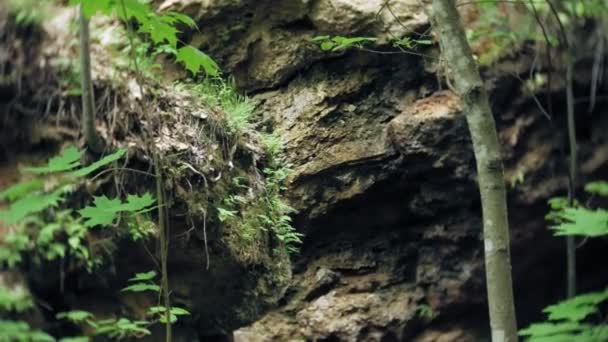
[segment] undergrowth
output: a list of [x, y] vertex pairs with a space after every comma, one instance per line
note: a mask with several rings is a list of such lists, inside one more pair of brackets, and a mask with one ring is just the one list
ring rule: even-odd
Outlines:
[[[237, 259], [247, 263], [265, 262], [272, 263], [268, 257], [284, 250], [288, 253], [296, 253], [301, 242], [301, 235], [293, 227], [290, 216], [293, 210], [282, 198], [282, 193], [285, 189], [285, 183], [290, 171], [284, 159], [282, 143], [276, 134], [257, 131], [254, 127], [253, 114], [255, 106], [252, 100], [236, 91], [234, 80], [225, 81], [218, 78], [206, 78], [197, 82], [180, 83], [176, 84], [177, 89], [190, 89], [207, 106], [216, 107], [225, 113], [226, 132], [234, 137], [232, 144], [239, 144], [238, 137], [248, 134], [253, 135], [263, 146], [267, 154], [261, 169], [252, 175], [232, 171], [227, 193], [217, 208], [218, 219], [225, 227], [224, 241]], [[272, 250], [266, 249], [271, 245], [277, 246]]]
[[[542, 311], [548, 315], [546, 322], [535, 323], [520, 331], [520, 335], [530, 342], [543, 342], [578, 341], [585, 342], [604, 341], [608, 340], [608, 325], [604, 319], [606, 313], [602, 314], [602, 305], [608, 301], [608, 288], [602, 291], [582, 294], [548, 307]], [[568, 199], [558, 197], [550, 200], [549, 203], [551, 210], [546, 217], [556, 235], [561, 236], [575, 236], [587, 238], [608, 237], [608, 210], [601, 208], [592, 208], [576, 203], [572, 207], [568, 206]], [[608, 182], [600, 181], [587, 184], [584, 190], [593, 197], [608, 197]]]
[[[247, 136], [262, 143], [266, 152], [249, 173], [231, 165], [227, 191], [216, 212], [218, 221], [224, 226], [224, 242], [237, 259], [245, 263], [262, 263], [272, 270], [281, 269], [288, 253], [296, 252], [302, 238], [292, 225], [289, 214], [293, 211], [281, 197], [289, 171], [284, 159], [281, 141], [275, 135], [256, 131], [251, 117], [255, 107], [253, 101], [237, 92], [234, 82], [220, 79], [218, 66], [207, 55], [188, 45], [178, 47], [176, 33], [170, 26], [177, 22], [193, 27], [192, 20], [177, 13], [155, 14], [147, 2], [127, 1], [129, 12], [121, 14], [114, 1], [70, 0], [71, 4], [79, 4], [90, 16], [98, 12], [115, 13], [123, 19], [139, 21], [138, 29], [146, 37], [135, 37], [132, 44], [123, 39], [116, 44], [118, 58], [112, 62], [119, 69], [135, 72], [150, 80], [158, 80], [162, 67], [158, 57], [169, 57], [182, 64], [195, 76], [204, 69], [209, 77], [175, 84], [175, 89], [186, 88], [208, 107], [216, 107], [224, 113], [222, 127], [232, 150], [245, 142], [240, 138]], [[41, 167], [21, 169], [25, 180], [0, 192], [0, 223], [6, 231], [0, 240], [0, 269], [23, 272], [44, 266], [62, 264], [62, 273], [83, 270], [93, 273], [108, 261], [118, 241], [125, 238], [142, 242], [157, 234], [158, 228], [147, 213], [157, 208], [156, 200], [149, 194], [122, 194], [110, 199], [107, 195], [85, 197], [89, 205], [84, 205], [81, 196], [88, 181], [101, 169], [124, 157], [127, 150], [121, 149], [89, 165], [81, 165], [83, 151], [70, 147]], [[82, 327], [87, 326], [94, 334], [112, 339], [139, 338], [150, 334], [149, 326], [158, 323], [175, 322], [178, 316], [190, 314], [185, 309], [159, 305], [148, 308], [147, 320], [133, 320], [127, 317], [98, 319], [90, 312], [75, 310], [57, 314], [56, 318]], [[16, 314], [34, 309], [35, 301], [29, 294], [0, 287], [0, 331], [10, 340], [55, 341], [50, 335], [32, 328], [24, 321], [12, 320]], [[65, 73], [59, 85], [68, 96], [82, 93], [78, 82], [80, 71], [72, 61], [65, 59], [55, 61], [55, 65]], [[138, 273], [122, 291], [129, 292], [150, 292], [157, 296], [162, 289], [155, 281], [156, 272]], [[23, 25], [38, 25], [44, 18], [34, 2], [20, 6], [14, 6]], [[75, 336], [60, 341], [88, 341], [87, 337]], [[124, 80], [118, 80], [120, 86], [126, 86]], [[276, 280], [284, 275], [276, 274]]]

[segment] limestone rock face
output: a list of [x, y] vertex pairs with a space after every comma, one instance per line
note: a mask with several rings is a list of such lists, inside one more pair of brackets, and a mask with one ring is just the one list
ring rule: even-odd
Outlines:
[[[306, 236], [299, 256], [272, 259], [275, 269], [239, 263], [218, 242], [222, 237], [217, 222], [206, 227], [206, 211], [194, 222], [186, 221], [187, 204], [198, 204], [210, 198], [220, 203], [227, 176], [203, 193], [207, 179], [184, 167], [170, 192], [193, 195], [171, 218], [172, 232], [181, 238], [172, 242], [169, 261], [173, 303], [190, 308], [194, 314], [175, 327], [184, 341], [226, 338], [234, 332], [235, 342], [297, 341], [475, 341], [487, 339], [488, 331], [483, 266], [482, 226], [474, 160], [465, 119], [457, 96], [441, 87], [433, 60], [437, 54], [435, 46], [425, 46], [418, 54], [376, 54], [365, 51], [322, 52], [311, 38], [324, 34], [377, 37], [380, 49], [391, 49], [389, 39], [419, 36], [429, 25], [418, 0], [388, 1], [374, 0], [156, 0], [161, 9], [184, 11], [198, 21], [201, 31], [185, 32], [182, 38], [209, 53], [255, 102], [261, 128], [275, 131], [281, 138], [292, 172], [285, 195], [296, 210], [293, 224]], [[538, 313], [545, 303], [556, 300], [560, 294], [537, 290], [554, 287], [563, 277], [561, 265], [546, 262], [561, 258], [562, 240], [552, 239], [544, 221], [546, 199], [565, 192], [568, 178], [559, 154], [562, 141], [518, 83], [512, 81], [511, 73], [524, 75], [535, 60], [522, 58], [521, 65], [499, 64], [488, 81], [505, 160], [509, 200], [517, 306], [525, 313]], [[580, 126], [581, 182], [605, 174], [608, 167], [608, 122], [599, 115], [606, 110], [599, 105], [596, 113], [584, 119], [594, 123]], [[167, 155], [196, 149], [201, 163], [189, 162], [195, 170], [206, 171], [204, 160], [219, 148], [202, 149], [199, 136], [186, 137], [190, 130], [173, 124], [170, 131], [161, 133], [170, 148], [183, 146], [179, 151], [164, 151]], [[148, 251], [122, 247], [116, 258], [125, 278], [116, 283], [121, 284], [143, 267], [132, 260], [146, 260]], [[179, 112], [170, 117], [190, 115], [206, 121], [212, 114], [188, 107], [180, 100], [165, 105]], [[100, 284], [93, 278], [82, 278], [80, 294], [119, 290], [115, 284]], [[217, 156], [214, 162], [250, 173], [257, 150], [240, 151], [247, 163], [234, 165]], [[98, 298], [82, 295], [65, 300], [102, 311]], [[110, 313], [122, 304], [135, 311], [145, 306], [135, 298], [126, 298], [121, 304], [106, 302]], [[599, 244], [581, 257], [593, 258], [607, 246]], [[205, 242], [210, 242], [211, 266], [206, 270]], [[606, 277], [605, 269], [587, 271]], [[556, 112], [556, 122], [560, 122], [565, 113]], [[535, 317], [523, 315], [523, 322]]]
[[[432, 56], [437, 56], [436, 46], [418, 51], [426, 57], [404, 54], [375, 54], [363, 51], [323, 53], [310, 39], [323, 34], [376, 37], [380, 48], [390, 49], [390, 39], [417, 36], [429, 27], [418, 0], [394, 1], [369, 0], [199, 1], [176, 0], [170, 7], [187, 11], [199, 21], [202, 31], [192, 35], [192, 43], [209, 52], [257, 103], [257, 115], [281, 137], [293, 172], [286, 195], [297, 212], [294, 224], [306, 236], [301, 254], [293, 259], [293, 278], [279, 305], [252, 324], [234, 332], [235, 341], [473, 341], [486, 339], [488, 332], [485, 302], [480, 210], [474, 158], [460, 101], [453, 93], [439, 88]], [[544, 202], [566, 188], [566, 178], [542, 175], [566, 175], [558, 163], [560, 138], [553, 134], [531, 99], [523, 94], [518, 84], [506, 80], [509, 72], [524, 73], [533, 61], [522, 56], [520, 64], [498, 64], [488, 82], [504, 152], [511, 213], [514, 271], [518, 307], [536, 313], [556, 296], [548, 293], [529, 295], [528, 288], [553, 287], [558, 267], [541, 267], [543, 260], [562, 246], [544, 229]], [[590, 177], [605, 169], [607, 160], [591, 153], [589, 141], [581, 141], [583, 167], [582, 178]], [[546, 256], [530, 251], [530, 246], [548, 251]], [[593, 143], [607, 145], [604, 136]], [[540, 274], [530, 277], [530, 269]]]
[[191, 15], [200, 23], [201, 31], [193, 34], [192, 43], [211, 53], [218, 60], [225, 71], [233, 75], [244, 90], [255, 91], [277, 87], [318, 61], [328, 57], [311, 41], [313, 37], [324, 34], [332, 34], [348, 36], [361, 35], [377, 37], [386, 42], [390, 38], [401, 38], [427, 25], [427, 19], [421, 10], [417, 0], [408, 0], [385, 6], [382, 0], [358, 0], [354, 1], [338, 0], [286, 0], [282, 1], [268, 0], [224, 0], [220, 1], [202, 0], [166, 0], [161, 5], [161, 9], [172, 9], [182, 11]]

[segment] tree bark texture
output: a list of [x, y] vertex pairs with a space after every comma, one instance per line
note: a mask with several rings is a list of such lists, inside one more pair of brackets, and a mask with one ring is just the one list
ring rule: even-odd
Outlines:
[[80, 36], [80, 52], [82, 101], [82, 132], [87, 146], [92, 152], [97, 153], [103, 152], [103, 147], [95, 127], [95, 108], [91, 72], [90, 39], [89, 26], [89, 21], [86, 17], [81, 8], [81, 12], [79, 16]]
[[461, 98], [473, 145], [476, 161], [483, 216], [483, 228], [487, 290], [492, 338], [492, 342], [513, 342], [518, 340], [513, 294], [510, 255], [510, 245], [505, 186], [500, 144], [498, 140], [495, 123], [485, 88], [464, 31], [454, 0], [432, 0], [431, 19], [434, 28], [439, 37], [442, 54], [453, 74], [455, 90]]

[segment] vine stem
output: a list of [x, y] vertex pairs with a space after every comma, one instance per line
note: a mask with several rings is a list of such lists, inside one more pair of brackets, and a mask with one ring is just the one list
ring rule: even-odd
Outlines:
[[[171, 309], [167, 262], [168, 256], [169, 234], [169, 225], [166, 217], [165, 198], [164, 194], [162, 173], [159, 155], [157, 151], [152, 151], [152, 155], [155, 169], [156, 187], [158, 206], [159, 236], [159, 248], [161, 263], [161, 289], [165, 310], [165, 342], [172, 342]], [[129, 22], [126, 9], [125, 0], [121, 0], [121, 5], [125, 23], [127, 27], [129, 43], [131, 47], [130, 56], [134, 64], [136, 75], [136, 81], [141, 93], [144, 97], [144, 91], [140, 77], [140, 72], [138, 62], [135, 54], [135, 46], [133, 38], [133, 29]], [[150, 132], [147, 130], [144, 134], [148, 146], [151, 146]]]
[[165, 308], [166, 330], [166, 342], [170, 342], [172, 339], [171, 318], [171, 308], [168, 278], [167, 258], [168, 254], [168, 226], [166, 223], [166, 214], [164, 205], [165, 199], [163, 187], [163, 182], [162, 171], [160, 167], [158, 155], [155, 151], [153, 157], [155, 165], [157, 199], [159, 206], [158, 210], [159, 230], [161, 269], [161, 287], [163, 295], [163, 299]]

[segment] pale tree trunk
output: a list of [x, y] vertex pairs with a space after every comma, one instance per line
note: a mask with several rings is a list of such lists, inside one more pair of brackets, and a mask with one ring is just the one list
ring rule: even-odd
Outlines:
[[443, 56], [452, 72], [455, 90], [461, 98], [473, 145], [476, 161], [483, 216], [483, 228], [487, 290], [492, 338], [493, 342], [513, 342], [518, 340], [514, 305], [511, 270], [509, 230], [507, 216], [506, 195], [500, 145], [497, 135], [495, 123], [489, 103], [487, 92], [481, 79], [477, 65], [474, 59], [456, 8], [454, 0], [432, 0], [431, 20], [434, 28], [439, 37]]
[[93, 89], [91, 73], [90, 40], [89, 25], [89, 21], [83, 12], [82, 7], [79, 15], [80, 41], [81, 86], [82, 90], [82, 131], [86, 145], [92, 152], [97, 153], [103, 152], [103, 146], [101, 140], [98, 135], [95, 126], [95, 109]]

